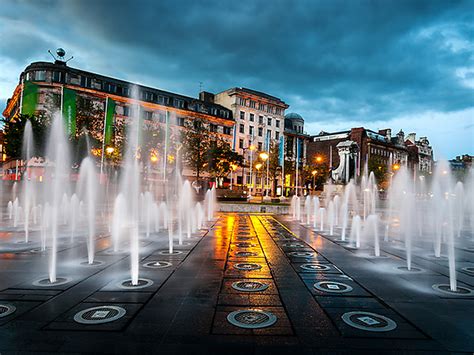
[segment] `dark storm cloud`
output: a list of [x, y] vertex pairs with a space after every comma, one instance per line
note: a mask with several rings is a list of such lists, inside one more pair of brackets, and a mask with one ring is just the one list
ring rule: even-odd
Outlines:
[[[456, 72], [457, 68], [472, 67], [474, 58], [473, 25], [474, 2], [470, 1], [284, 1], [120, 1], [75, 0], [59, 1], [39, 1], [6, 2], [6, 17], [12, 20], [29, 19], [46, 34], [53, 34], [52, 38], [34, 32], [22, 31], [7, 44], [0, 45], [3, 55], [18, 60], [32, 59], [32, 53], [45, 52], [57, 40], [65, 42], [57, 44], [81, 49], [81, 53], [74, 53], [76, 65], [133, 80], [192, 95], [196, 94], [199, 81], [203, 81], [206, 90], [219, 91], [232, 86], [248, 86], [281, 97], [306, 116], [307, 120], [355, 119], [365, 121], [379, 120], [407, 113], [430, 110], [449, 112], [472, 107], [473, 88], [463, 84]], [[7, 46], [16, 50], [3, 53]], [[17, 29], [2, 29], [14, 33]], [[89, 59], [86, 64], [81, 55]]]

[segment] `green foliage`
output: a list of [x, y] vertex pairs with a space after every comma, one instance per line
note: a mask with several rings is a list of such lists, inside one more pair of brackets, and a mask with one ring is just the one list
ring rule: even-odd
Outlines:
[[386, 188], [388, 184], [390, 175], [389, 174], [388, 168], [385, 162], [382, 160], [376, 157], [370, 157], [369, 161], [368, 162], [368, 173], [373, 172], [377, 184], [379, 188]]
[[211, 141], [208, 130], [204, 126], [202, 120], [196, 120], [186, 123], [185, 128], [182, 133], [181, 140], [184, 148], [183, 157], [183, 161], [196, 172], [197, 179], [199, 179], [201, 173], [205, 168], [208, 163], [208, 152], [211, 147]]
[[211, 142], [211, 147], [208, 152], [207, 158], [209, 163], [206, 165], [206, 169], [212, 177], [220, 178], [228, 176], [231, 172], [233, 167], [235, 168], [242, 165], [243, 161], [243, 156], [233, 151], [232, 150], [229, 143], [228, 143], [222, 139], [218, 139]]
[[50, 125], [50, 121], [48, 117], [41, 115], [23, 115], [21, 114], [9, 121], [3, 117], [4, 130], [5, 148], [6, 155], [10, 158], [15, 159], [22, 159], [22, 151], [23, 137], [25, 126], [28, 120], [30, 121], [32, 125], [34, 146], [33, 149], [33, 154], [36, 156], [44, 156], [45, 150], [47, 130]]

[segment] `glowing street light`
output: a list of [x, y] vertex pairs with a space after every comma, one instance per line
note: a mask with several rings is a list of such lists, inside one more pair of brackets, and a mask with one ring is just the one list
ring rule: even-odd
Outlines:
[[234, 189], [233, 188], [233, 175], [238, 166], [236, 164], [232, 164], [230, 165], [231, 171], [231, 175], [230, 190]]
[[398, 164], [393, 164], [392, 168], [395, 172], [396, 171], [400, 169], [400, 165]]
[[322, 156], [317, 155], [315, 159], [317, 163], [321, 163], [323, 160]]

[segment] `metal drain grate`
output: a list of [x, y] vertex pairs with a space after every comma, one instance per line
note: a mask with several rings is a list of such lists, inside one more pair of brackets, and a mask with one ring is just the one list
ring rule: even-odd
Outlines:
[[258, 264], [254, 263], [239, 263], [234, 265], [234, 268], [239, 270], [248, 271], [257, 270], [262, 268], [262, 266]]
[[256, 281], [237, 281], [232, 284], [232, 288], [239, 291], [250, 292], [258, 292], [266, 290], [269, 287], [268, 284]]
[[352, 291], [353, 289], [351, 286], [340, 282], [332, 281], [322, 281], [315, 283], [313, 286], [314, 288], [320, 291], [331, 293], [347, 293]]
[[122, 317], [126, 314], [126, 310], [124, 308], [116, 306], [97, 306], [99, 307], [94, 307], [83, 310], [75, 314], [74, 319], [77, 323], [86, 324], [99, 324], [112, 322]]
[[452, 291], [449, 284], [436, 284], [431, 287], [435, 290], [446, 294], [448, 294], [458, 296], [474, 296], [474, 290], [461, 286], [457, 286], [457, 287], [456, 291]]
[[268, 327], [272, 325], [277, 321], [277, 317], [271, 313], [256, 309], [251, 309], [247, 310], [240, 310], [232, 312], [227, 316], [227, 320], [232, 324], [236, 326], [241, 328], [252, 329], [256, 329]]
[[63, 285], [71, 281], [72, 279], [68, 277], [57, 277], [55, 282], [51, 282], [49, 278], [45, 278], [38, 280], [34, 281], [32, 284], [33, 286], [46, 287], [52, 287], [56, 286]]
[[145, 267], [155, 269], [166, 268], [172, 266], [172, 264], [171, 262], [163, 261], [151, 261], [144, 264], [142, 265]]
[[10, 304], [0, 304], [0, 318], [2, 318], [10, 315], [16, 311], [16, 307]]
[[138, 281], [137, 285], [133, 285], [131, 279], [124, 280], [117, 283], [116, 286], [123, 289], [139, 289], [148, 287], [152, 285], [153, 281], [149, 279], [140, 278]]
[[322, 264], [304, 264], [300, 265], [300, 268], [306, 271], [325, 271], [330, 270], [330, 266]]
[[369, 312], [359, 311], [354, 311], [345, 313], [341, 316], [342, 320], [347, 324], [352, 327], [362, 330], [374, 332], [387, 332], [395, 329], [397, 326], [396, 322], [389, 318], [382, 315], [377, 314]]

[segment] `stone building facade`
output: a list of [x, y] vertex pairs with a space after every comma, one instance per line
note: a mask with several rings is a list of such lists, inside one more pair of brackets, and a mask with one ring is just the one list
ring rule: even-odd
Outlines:
[[[405, 166], [412, 168], [417, 165], [418, 155], [411, 154], [405, 142], [405, 136], [404, 132], [400, 130], [394, 137], [390, 129], [383, 129], [376, 132], [362, 127], [358, 127], [350, 130], [332, 133], [322, 132], [318, 135], [312, 136], [308, 144], [308, 159], [312, 159], [318, 155], [324, 155], [328, 162], [330, 169], [334, 171], [340, 166], [338, 144], [344, 142], [353, 142], [357, 147], [357, 155], [355, 159], [354, 167], [351, 171], [350, 178], [359, 177], [364, 171], [365, 167], [369, 165], [369, 161], [373, 161], [380, 165], [385, 165], [390, 169], [395, 165]], [[355, 147], [351, 143], [351, 150]]]
[[237, 178], [237, 184], [252, 185], [249, 166], [250, 162], [255, 160], [257, 152], [269, 150], [267, 146], [271, 142], [278, 142], [280, 138], [284, 133], [284, 119], [285, 111], [289, 106], [281, 99], [265, 93], [242, 87], [234, 87], [216, 94], [203, 92], [199, 95], [202, 100], [220, 105], [230, 110], [235, 120], [235, 134], [233, 138], [233, 149], [244, 156], [245, 162], [244, 166], [236, 172]]
[[[233, 114], [231, 110], [219, 104], [158, 89], [70, 67], [63, 61], [57, 59], [54, 63], [46, 62], [34, 62], [27, 66], [20, 76], [19, 82], [3, 113], [4, 118], [11, 120], [19, 113], [39, 113], [48, 114], [61, 109], [64, 91], [68, 90], [73, 93], [76, 100], [88, 100], [105, 112], [108, 100], [114, 102], [113, 120], [115, 124], [117, 120], [129, 120], [133, 115], [134, 110], [138, 107], [139, 116], [147, 124], [164, 127], [168, 119], [168, 129], [177, 136], [186, 123], [195, 120], [200, 120], [212, 135], [222, 138], [232, 145], [234, 123]], [[33, 88], [33, 96], [24, 97], [26, 88]], [[191, 171], [184, 171], [185, 175], [191, 176]]]

